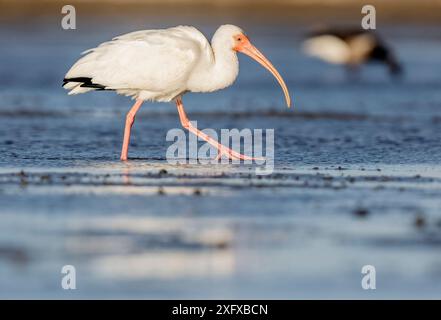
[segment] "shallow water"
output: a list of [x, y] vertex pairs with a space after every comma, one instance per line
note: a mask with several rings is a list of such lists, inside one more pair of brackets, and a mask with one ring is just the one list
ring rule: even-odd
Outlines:
[[[169, 143], [164, 140], [168, 129], [180, 127], [174, 105], [146, 103], [141, 110], [134, 128], [129, 162], [121, 163], [118, 159], [125, 114], [132, 101], [111, 93], [97, 93], [68, 97], [60, 86], [65, 72], [81, 52], [112, 36], [137, 29], [165, 26], [160, 23], [121, 19], [116, 23], [82, 20], [76, 32], [54, 29], [52, 20], [41, 20], [32, 25], [15, 25], [0, 30], [0, 297], [50, 298], [440, 298], [441, 280], [441, 165], [441, 71], [439, 28], [391, 26], [379, 30], [396, 50], [406, 69], [405, 78], [394, 82], [380, 65], [364, 68], [356, 80], [349, 79], [343, 70], [304, 57], [298, 47], [306, 26], [244, 25], [252, 40], [281, 71], [293, 95], [294, 109], [286, 109], [281, 90], [267, 72], [246, 57], [241, 57], [241, 74], [232, 88], [209, 94], [189, 94], [183, 99], [190, 118], [198, 121], [199, 128], [266, 128], [275, 130], [275, 172], [268, 176], [256, 176], [252, 165], [170, 165], [164, 159]], [[77, 271], [77, 291], [61, 290], [61, 266], [73, 264]], [[361, 288], [361, 268], [369, 263], [377, 269], [377, 290], [365, 291]], [[205, 23], [197, 25], [210, 35], [219, 23], [215, 19], [212, 25]]]

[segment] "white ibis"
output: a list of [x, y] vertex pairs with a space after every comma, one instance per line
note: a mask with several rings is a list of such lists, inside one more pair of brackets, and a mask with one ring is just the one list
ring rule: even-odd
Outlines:
[[347, 66], [352, 70], [362, 64], [373, 62], [378, 62], [383, 63], [388, 66], [389, 70], [392, 75], [399, 75], [402, 69], [395, 56], [392, 51], [377, 34], [367, 30], [355, 29], [331, 29], [327, 30], [323, 30], [311, 33], [303, 43], [303, 49], [309, 55], [333, 64], [339, 64]]
[[211, 92], [230, 86], [236, 79], [239, 69], [237, 52], [241, 52], [253, 58], [271, 72], [282, 87], [289, 108], [290, 98], [287, 87], [279, 73], [264, 55], [252, 45], [249, 39], [239, 27], [232, 25], [222, 25], [217, 29], [210, 44], [204, 35], [192, 26], [181, 26], [165, 29], [137, 31], [119, 36], [92, 49], [85, 51], [86, 55], [77, 61], [67, 73], [64, 79], [63, 88], [70, 90], [69, 94], [77, 94], [97, 90], [113, 90], [120, 94], [133, 97], [136, 102], [127, 114], [121, 156], [121, 160], [127, 160], [131, 128], [134, 122], [135, 115], [145, 100], [163, 102], [175, 101], [182, 126], [210, 144], [218, 150], [217, 160], [224, 155], [231, 159], [248, 160], [252, 159], [222, 145], [192, 125], [186, 115], [181, 96], [187, 92]]

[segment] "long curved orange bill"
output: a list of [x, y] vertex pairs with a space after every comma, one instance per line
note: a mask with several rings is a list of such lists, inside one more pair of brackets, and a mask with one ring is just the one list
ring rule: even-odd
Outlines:
[[255, 60], [272, 73], [279, 83], [283, 90], [288, 108], [291, 106], [291, 99], [286, 85], [283, 79], [279, 73], [276, 69], [266, 57], [255, 47], [251, 43], [246, 36], [243, 35], [243, 41], [233, 49], [237, 51], [245, 54], [249, 56]]

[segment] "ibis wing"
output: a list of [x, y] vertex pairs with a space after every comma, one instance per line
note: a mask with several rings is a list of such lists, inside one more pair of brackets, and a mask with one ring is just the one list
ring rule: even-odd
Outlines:
[[85, 56], [76, 62], [66, 75], [66, 79], [83, 77], [90, 78], [92, 83], [108, 89], [130, 89], [145, 90], [153, 92], [160, 92], [174, 90], [185, 89], [186, 82], [193, 68], [201, 54], [201, 43], [181, 32], [167, 30], [150, 30], [134, 32], [118, 37], [95, 48], [87, 51]]

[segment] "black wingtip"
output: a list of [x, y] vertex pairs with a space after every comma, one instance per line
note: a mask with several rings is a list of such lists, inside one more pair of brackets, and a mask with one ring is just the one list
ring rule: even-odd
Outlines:
[[92, 82], [92, 78], [86, 77], [77, 77], [73, 78], [64, 78], [63, 81], [63, 87], [68, 83], [72, 82], [79, 83], [81, 87], [92, 88], [99, 90], [105, 90], [106, 88], [105, 86], [100, 84], [94, 83]]

